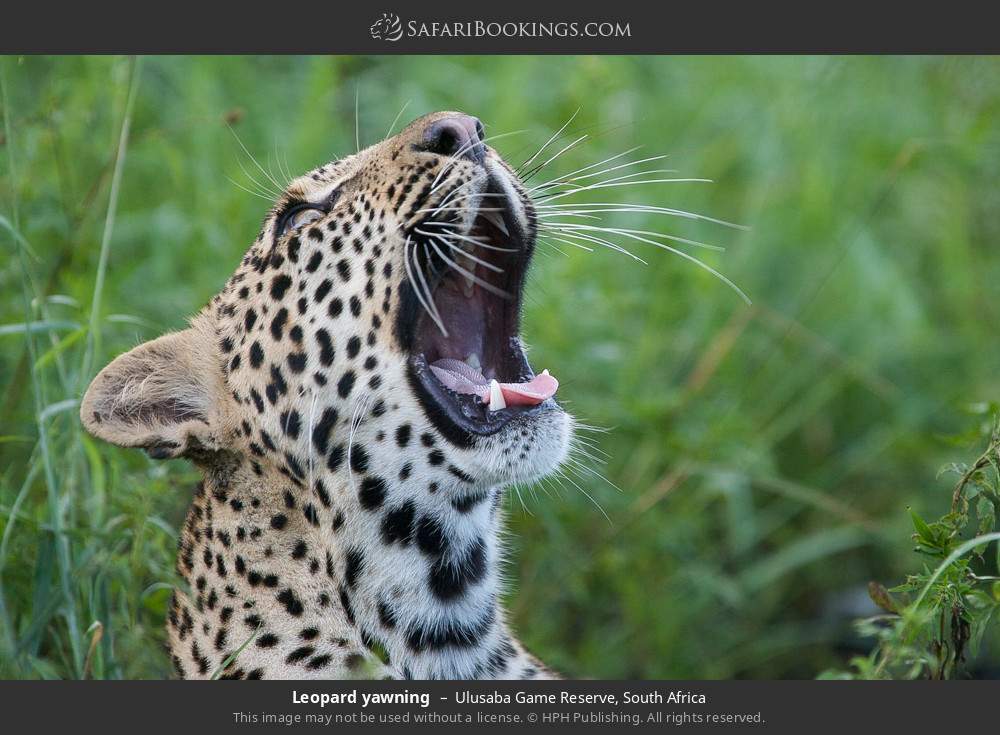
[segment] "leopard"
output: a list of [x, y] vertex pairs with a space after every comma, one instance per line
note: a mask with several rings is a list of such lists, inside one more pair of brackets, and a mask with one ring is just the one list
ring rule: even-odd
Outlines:
[[444, 111], [419, 117], [393, 136], [292, 179], [271, 206], [255, 239], [220, 292], [181, 329], [141, 344], [111, 361], [94, 378], [81, 401], [80, 418], [89, 434], [115, 445], [142, 449], [154, 460], [185, 458], [201, 475], [179, 535], [176, 569], [179, 577], [166, 620], [169, 655], [176, 677], [187, 679], [545, 679], [559, 676], [521, 645], [504, 607], [505, 488], [546, 478], [566, 460], [575, 421], [554, 397], [559, 383], [548, 371], [534, 372], [521, 333], [523, 293], [538, 234], [538, 213], [516, 170], [488, 143], [481, 120], [462, 112]]

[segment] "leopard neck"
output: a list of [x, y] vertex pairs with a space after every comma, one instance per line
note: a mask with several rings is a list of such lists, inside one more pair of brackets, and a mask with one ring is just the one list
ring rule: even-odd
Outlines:
[[285, 608], [303, 621], [318, 619], [355, 644], [373, 664], [387, 666], [387, 674], [404, 678], [486, 678], [512, 675], [511, 667], [532, 670], [519, 644], [510, 636], [499, 600], [501, 583], [500, 488], [478, 489], [456, 495], [452, 488], [424, 488], [414, 481], [386, 483], [375, 472], [377, 467], [346, 459], [335, 472], [325, 468], [301, 478], [253, 465], [238, 472], [230, 468], [206, 474], [206, 488], [223, 506], [213, 520], [217, 528], [234, 526], [228, 533], [247, 539], [233, 569], [249, 581], [254, 607], [267, 608], [274, 599], [297, 602]]

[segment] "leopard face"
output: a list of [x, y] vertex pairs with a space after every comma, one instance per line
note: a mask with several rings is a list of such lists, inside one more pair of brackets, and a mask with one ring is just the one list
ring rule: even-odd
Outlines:
[[319, 462], [333, 472], [361, 456], [380, 466], [392, 466], [394, 478], [424, 472], [429, 483], [467, 495], [501, 484], [530, 481], [554, 470], [566, 454], [572, 421], [551, 396], [556, 381], [532, 373], [519, 334], [521, 293], [534, 246], [535, 217], [531, 201], [509, 166], [481, 141], [482, 127], [475, 119], [447, 112], [420, 118], [395, 137], [296, 179], [274, 206], [242, 264], [210, 306], [222, 372], [249, 456], [276, 461], [283, 472], [302, 481]]

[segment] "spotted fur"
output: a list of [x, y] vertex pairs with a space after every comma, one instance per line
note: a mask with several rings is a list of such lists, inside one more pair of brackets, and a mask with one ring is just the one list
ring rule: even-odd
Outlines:
[[[183, 330], [142, 345], [116, 359], [95, 378], [81, 406], [82, 422], [92, 434], [122, 446], [143, 447], [153, 458], [187, 456], [204, 472], [180, 536], [177, 569], [188, 589], [174, 593], [168, 620], [170, 654], [178, 678], [330, 678], [360, 676], [411, 678], [538, 678], [552, 676], [514, 637], [499, 601], [503, 487], [515, 481], [531, 481], [552, 471], [565, 457], [572, 420], [554, 404], [487, 437], [458, 436], [442, 431], [416, 395], [407, 369], [408, 335], [398, 330], [401, 312], [414, 304], [402, 259], [405, 237], [427, 208], [456, 186], [475, 184], [487, 169], [500, 173], [515, 192], [524, 228], [534, 228], [530, 201], [508, 166], [488, 147], [484, 162], [450, 158], [419, 149], [420, 131], [449, 112], [416, 120], [399, 135], [295, 179], [266, 219], [257, 238], [221, 292]], [[329, 213], [283, 236], [275, 231], [289, 202], [330, 202]]]

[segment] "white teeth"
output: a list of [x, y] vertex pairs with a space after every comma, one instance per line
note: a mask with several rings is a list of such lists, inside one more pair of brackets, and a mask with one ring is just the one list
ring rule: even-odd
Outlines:
[[490, 381], [489, 389], [490, 393], [489, 400], [489, 410], [494, 411], [506, 408], [506, 403], [499, 384], [497, 380], [494, 379]]
[[481, 371], [481, 362], [479, 356], [475, 353], [470, 353], [465, 360], [465, 363], [477, 371]]
[[494, 212], [484, 212], [482, 216], [501, 231], [504, 235], [509, 236], [509, 232], [501, 213], [493, 211]]

